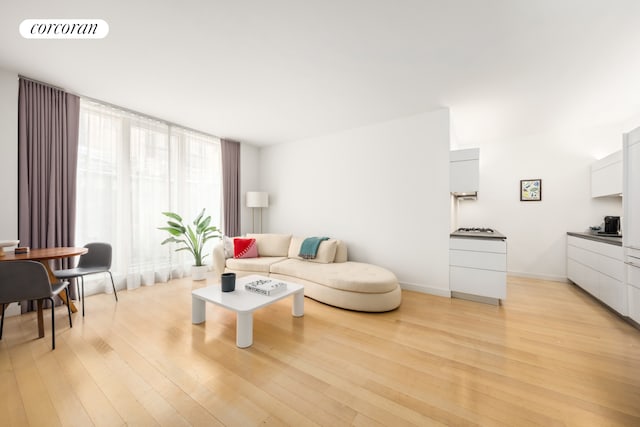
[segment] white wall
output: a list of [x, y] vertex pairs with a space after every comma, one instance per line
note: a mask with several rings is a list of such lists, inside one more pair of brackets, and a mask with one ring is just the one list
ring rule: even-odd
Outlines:
[[[599, 225], [605, 215], [622, 215], [622, 201], [620, 197], [611, 197], [592, 199], [590, 192], [590, 166], [596, 160], [621, 148], [622, 133], [633, 128], [634, 119], [613, 125], [579, 130], [547, 133], [511, 138], [509, 140], [461, 145], [455, 148], [480, 147], [480, 189], [477, 201], [461, 201], [458, 207], [458, 226], [487, 226], [495, 228], [508, 237], [508, 269], [511, 274], [566, 281], [566, 231], [586, 231], [590, 225]], [[542, 178], [542, 202], [519, 202], [519, 180], [530, 178]]]
[[0, 195], [4, 205], [0, 210], [0, 240], [18, 239], [18, 198], [17, 188], [18, 184], [18, 144], [17, 140], [18, 104], [18, 74], [0, 69], [0, 184]]
[[449, 296], [448, 271], [448, 240], [450, 213], [448, 182], [449, 138], [449, 115], [447, 109], [431, 112], [306, 140], [262, 148], [260, 154], [260, 176], [263, 189], [270, 193], [270, 206], [265, 211], [265, 231], [288, 233], [301, 236], [327, 236], [346, 240], [351, 260], [374, 263], [390, 269], [397, 275], [404, 287]]

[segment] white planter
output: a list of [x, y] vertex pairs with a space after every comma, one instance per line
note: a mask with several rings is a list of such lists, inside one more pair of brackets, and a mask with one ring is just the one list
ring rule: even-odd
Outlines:
[[191, 271], [192, 280], [203, 280], [206, 278], [206, 274], [208, 270], [208, 266], [204, 265], [202, 266], [192, 266]]

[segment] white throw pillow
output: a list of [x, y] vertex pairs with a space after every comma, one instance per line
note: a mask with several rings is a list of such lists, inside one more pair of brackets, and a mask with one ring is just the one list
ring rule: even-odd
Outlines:
[[283, 257], [287, 256], [288, 251], [291, 239], [291, 234], [247, 234], [247, 238], [255, 238], [257, 243], [259, 255], [262, 257]]
[[233, 258], [234, 254], [234, 245], [233, 238], [227, 236], [223, 236], [223, 242], [224, 252], [225, 258]]

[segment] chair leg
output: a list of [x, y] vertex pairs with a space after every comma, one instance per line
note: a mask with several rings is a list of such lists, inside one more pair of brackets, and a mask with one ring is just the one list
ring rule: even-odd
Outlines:
[[66, 304], [68, 310], [68, 314], [70, 327], [71, 329], [73, 327], [72, 322], [70, 305], [71, 303], [70, 304], [71, 299], [69, 289], [69, 283], [65, 289], [65, 291], [67, 298], [68, 304]]
[[5, 304], [2, 304], [2, 314], [0, 322], [0, 341], [2, 338], [3, 327], [5, 312]]
[[117, 302], [118, 300], [117, 292], [116, 290], [112, 274], [110, 271], [107, 271], [110, 276], [112, 284], [112, 289], [113, 287], [114, 295]]
[[76, 291], [79, 302], [81, 300], [80, 291], [80, 286], [79, 281], [80, 283], [79, 277], [76, 277], [75, 279]]
[[83, 318], [85, 315], [85, 304], [84, 285], [84, 281], [83, 276], [80, 276], [81, 283], [82, 303], [82, 312]]
[[51, 321], [52, 333], [52, 350], [55, 350], [55, 315], [54, 311], [55, 306], [53, 298], [48, 298], [51, 303], [51, 309], [52, 317]]

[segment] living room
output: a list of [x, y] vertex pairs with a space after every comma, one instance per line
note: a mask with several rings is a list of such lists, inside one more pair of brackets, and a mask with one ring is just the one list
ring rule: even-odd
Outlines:
[[[624, 215], [621, 197], [592, 198], [589, 171], [594, 161], [622, 148], [622, 135], [640, 125], [638, 62], [634, 54], [640, 36], [631, 24], [640, 12], [633, 1], [565, 2], [530, 6], [520, 1], [508, 6], [487, 2], [453, 2], [449, 5], [413, 2], [397, 6], [356, 2], [345, 5], [301, 5], [284, 2], [269, 6], [242, 2], [236, 6], [216, 4], [189, 11], [168, 4], [139, 6], [83, 5], [78, 2], [62, 6], [36, 2], [2, 6], [0, 62], [0, 164], [3, 171], [3, 199], [17, 201], [18, 77], [24, 76], [88, 97], [241, 143], [241, 234], [253, 231], [252, 212], [243, 201], [247, 191], [268, 191], [271, 203], [262, 212], [262, 231], [308, 236], [326, 235], [348, 242], [350, 259], [379, 265], [394, 272], [404, 291], [402, 310], [416, 309], [410, 316], [385, 322], [413, 322], [429, 330], [429, 319], [419, 319], [420, 305], [430, 304], [458, 330], [465, 312], [488, 323], [503, 313], [449, 299], [449, 233], [458, 226], [489, 226], [508, 236], [509, 299], [513, 294], [516, 313], [524, 304], [518, 294], [537, 302], [541, 296], [525, 294], [527, 286], [571, 297], [568, 312], [578, 318], [596, 313], [599, 321], [625, 335], [617, 344], [631, 347], [623, 362], [630, 377], [638, 377], [638, 331], [567, 284], [566, 233], [599, 225], [606, 215]], [[109, 23], [109, 34], [102, 40], [30, 40], [22, 38], [17, 27], [26, 18], [97, 17]], [[449, 192], [449, 150], [480, 148], [480, 189], [476, 200], [452, 201]], [[96, 293], [94, 311], [83, 321], [98, 353], [102, 345], [126, 347], [121, 336], [113, 343], [93, 328], [106, 326], [114, 298]], [[233, 320], [217, 313], [218, 326], [194, 332], [182, 323], [164, 330], [177, 344], [192, 338], [210, 343], [216, 334], [232, 343]], [[307, 327], [314, 315], [345, 321], [326, 306], [307, 306], [304, 335], [297, 324], [289, 325], [297, 340], [319, 340], [331, 331]], [[603, 410], [590, 421], [630, 424], [640, 415], [621, 399], [611, 405], [619, 418]], [[10, 203], [0, 211], [0, 238], [17, 239], [17, 207]], [[537, 177], [544, 183], [541, 202], [520, 202], [519, 181]], [[338, 343], [364, 339], [367, 318], [352, 312], [356, 333], [337, 336], [328, 346], [339, 353]], [[478, 419], [466, 412], [460, 419], [434, 418], [444, 423], [514, 424], [503, 418], [496, 420], [481, 410]], [[148, 298], [169, 312], [176, 311], [161, 300], [171, 292], [160, 285], [157, 295], [130, 293], [140, 305]], [[268, 327], [282, 328], [265, 317], [257, 319], [258, 326], [276, 343], [300, 353]], [[610, 385], [609, 391], [637, 396], [640, 384], [611, 373], [623, 386]], [[170, 363], [185, 362], [206, 370], [201, 354], [193, 361], [177, 351]], [[272, 357], [287, 358], [287, 352], [262, 343], [256, 348]], [[148, 334], [153, 321], [133, 312], [127, 318], [146, 326]], [[51, 350], [43, 344], [25, 351], [34, 359]], [[226, 342], [219, 351], [244, 360], [245, 356]], [[86, 361], [81, 362], [118, 370], [114, 360]], [[384, 425], [386, 418], [361, 408], [362, 413]], [[523, 425], [526, 417], [512, 407], [512, 419]], [[415, 424], [426, 419], [403, 414], [402, 421]], [[287, 304], [273, 308], [269, 315], [287, 313]], [[442, 300], [457, 312], [447, 314], [437, 301]], [[228, 378], [230, 373], [207, 373], [208, 378]], [[537, 335], [545, 335], [544, 328], [526, 324]], [[545, 349], [529, 348], [528, 361]], [[92, 423], [100, 424], [82, 401]], [[165, 65], [172, 56], [183, 65]], [[330, 384], [345, 393], [333, 376]], [[391, 341], [393, 329], [380, 335]], [[329, 419], [309, 417], [318, 425]], [[419, 343], [422, 358], [428, 346]], [[544, 409], [558, 409], [545, 400]], [[467, 408], [470, 402], [449, 406]], [[73, 354], [61, 344], [62, 354]], [[390, 359], [395, 350], [384, 348]], [[161, 357], [152, 351], [144, 357]]]

